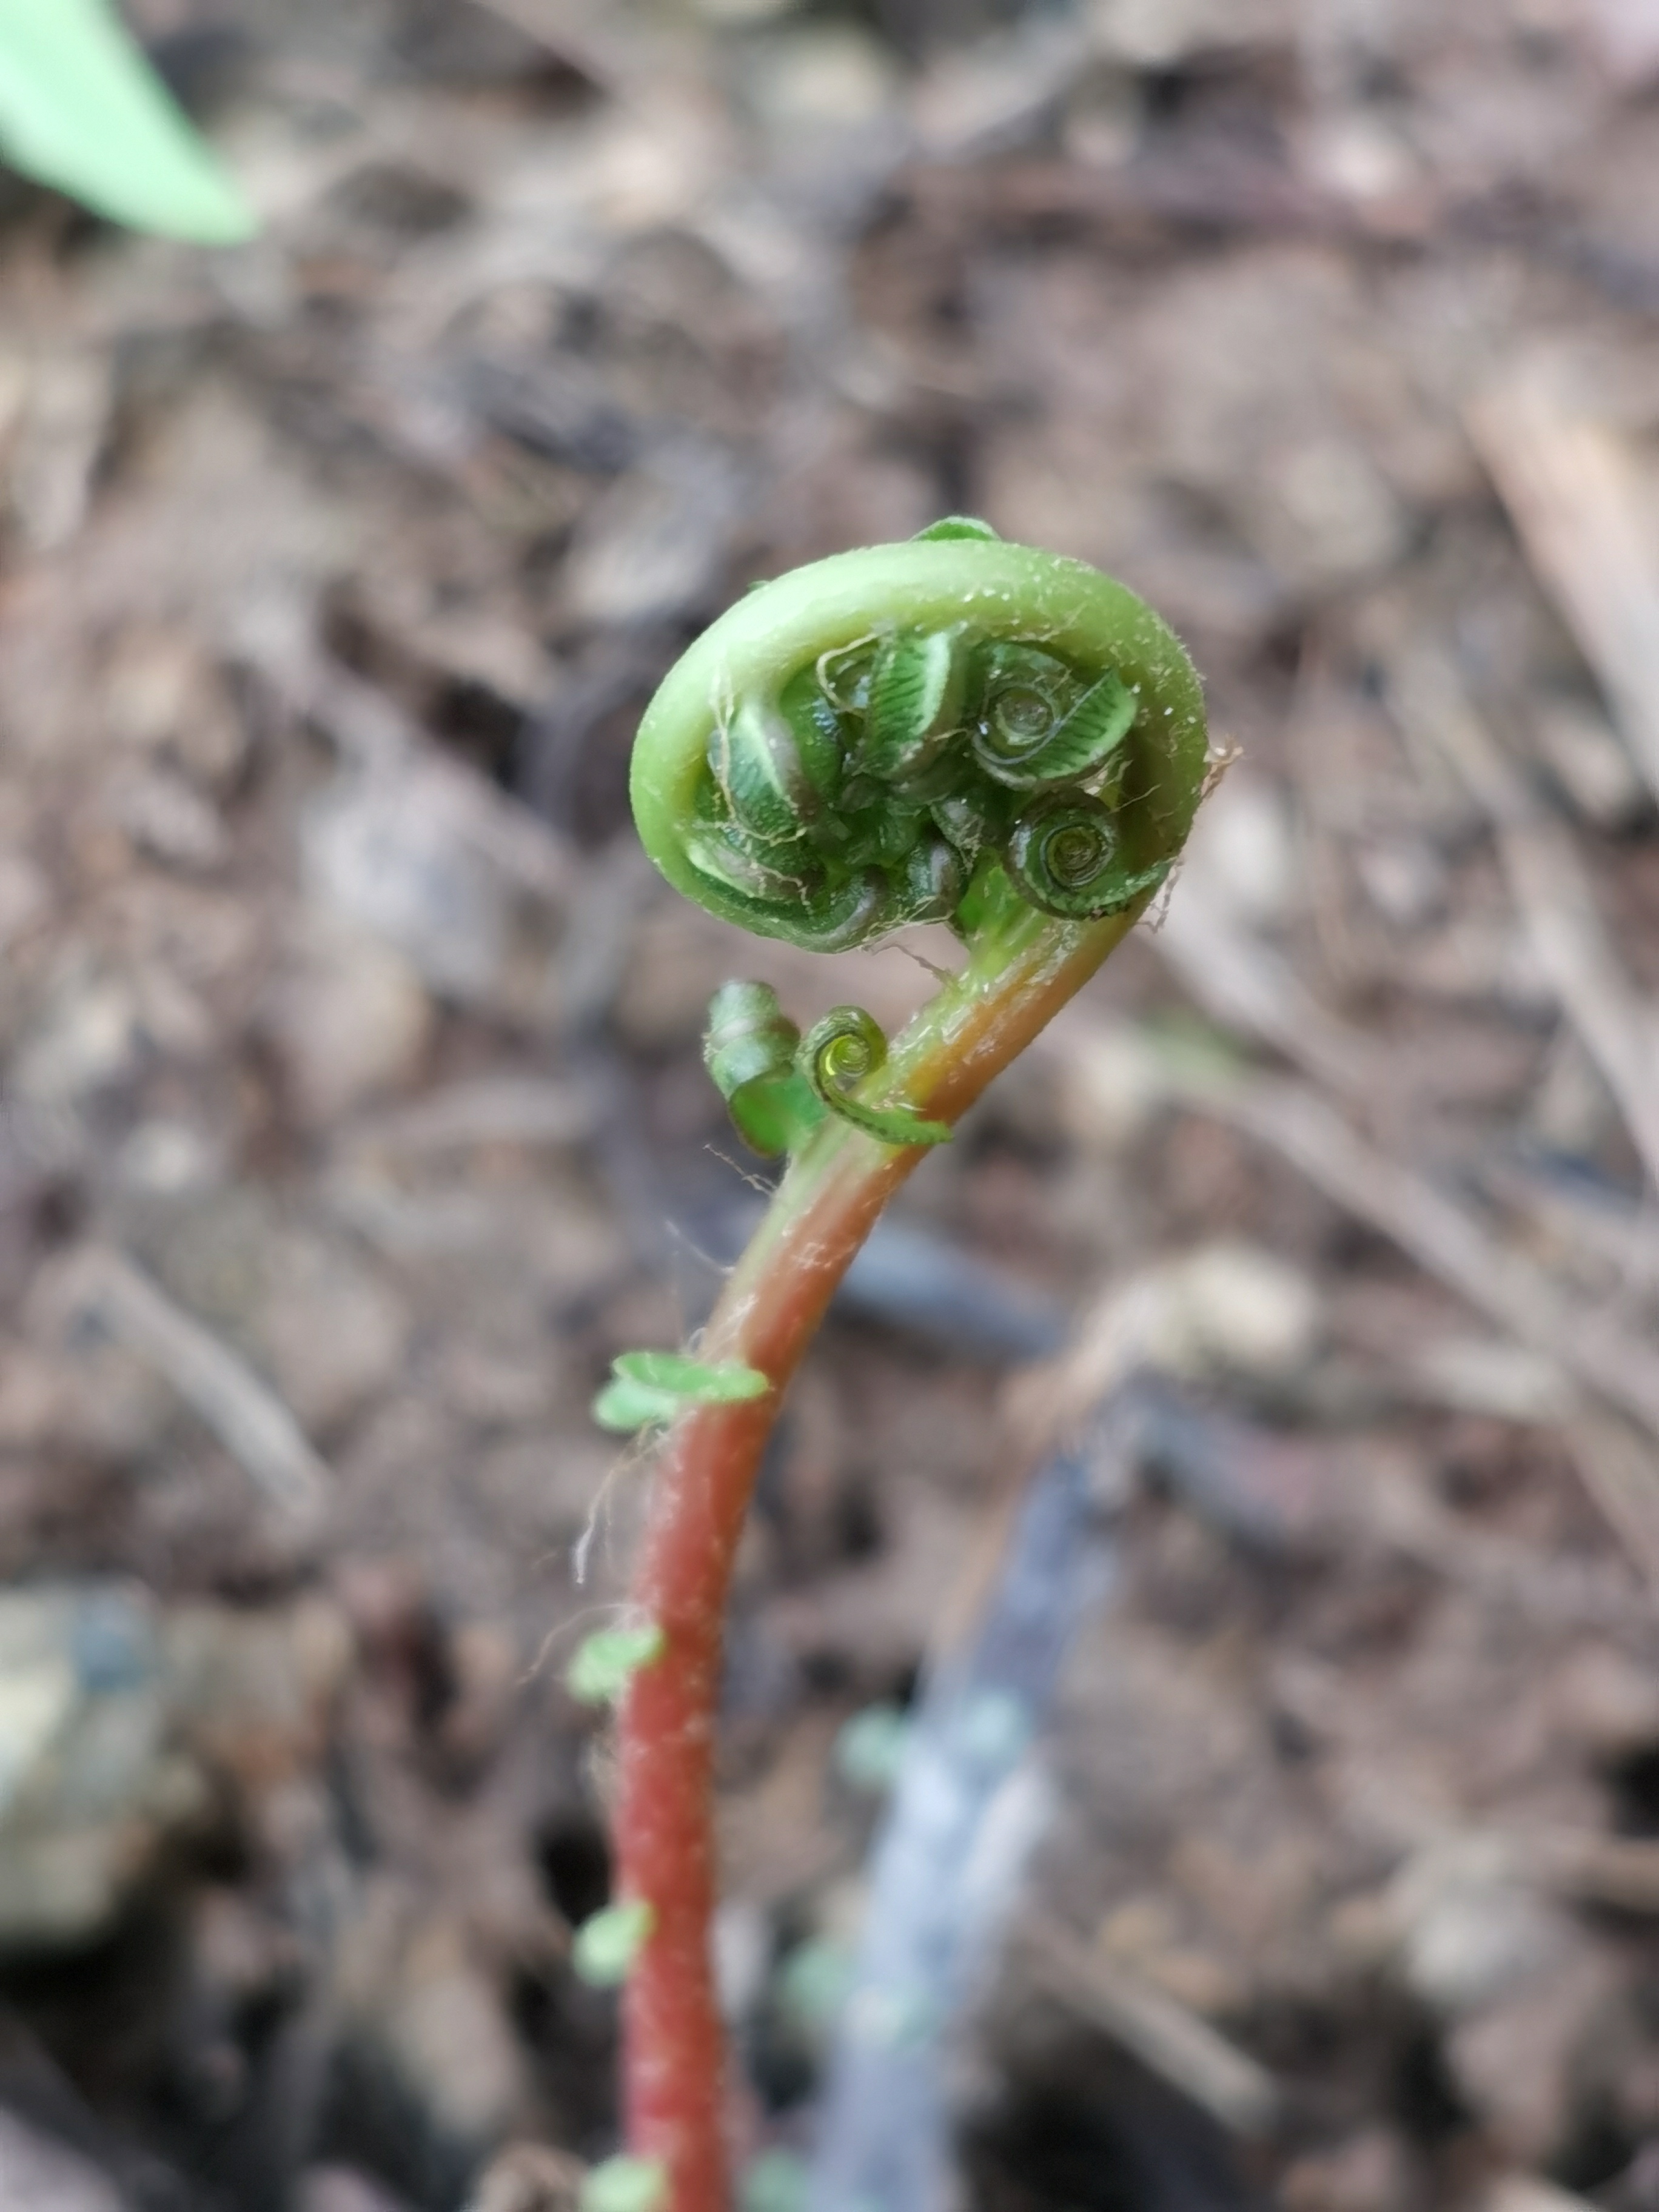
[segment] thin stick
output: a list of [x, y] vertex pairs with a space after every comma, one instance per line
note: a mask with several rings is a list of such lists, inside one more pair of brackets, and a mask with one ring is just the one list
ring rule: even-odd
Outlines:
[[1277, 1151], [1358, 1218], [1370, 1222], [1474, 1305], [1632, 1417], [1650, 1434], [1659, 1435], [1659, 1358], [1608, 1317], [1583, 1309], [1536, 1264], [1491, 1235], [1474, 1217], [1421, 1176], [1368, 1141], [1343, 1115], [1308, 1086], [1290, 1080], [1191, 1078], [1170, 1073], [1170, 1094], [1231, 1122]]
[[239, 1462], [275, 1514], [296, 1528], [314, 1529], [333, 1492], [332, 1475], [283, 1401], [222, 1340], [173, 1303], [154, 1280], [113, 1248], [87, 1247], [76, 1256], [72, 1279], [74, 1294], [127, 1347], [161, 1374]]

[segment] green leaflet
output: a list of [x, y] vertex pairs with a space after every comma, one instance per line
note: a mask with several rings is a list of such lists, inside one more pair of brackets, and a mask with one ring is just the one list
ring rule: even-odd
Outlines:
[[854, 1988], [858, 1973], [854, 1959], [842, 1943], [831, 1937], [816, 1937], [797, 1945], [781, 1962], [777, 1978], [777, 1995], [786, 2017], [817, 2036], [831, 2025]]
[[686, 1354], [641, 1350], [621, 1354], [613, 1361], [614, 1378], [595, 1397], [592, 1415], [599, 1426], [623, 1434], [672, 1421], [684, 1406], [736, 1403], [763, 1396], [770, 1387], [766, 1376], [738, 1362], [703, 1363]]
[[246, 204], [146, 62], [106, 0], [0, 0], [0, 153], [15, 168], [72, 196], [112, 221], [209, 245], [238, 244], [252, 236], [257, 226]]
[[818, 811], [818, 795], [809, 776], [796, 732], [782, 712], [745, 701], [726, 724], [718, 726], [710, 740], [710, 767], [735, 818], [744, 828], [763, 838], [784, 841], [801, 838], [808, 817]]
[[670, 2177], [660, 2161], [618, 2155], [604, 2161], [590, 2171], [582, 2190], [579, 2212], [666, 2212]]
[[946, 836], [919, 833], [902, 864], [903, 897], [913, 921], [943, 921], [950, 920], [959, 906], [966, 885], [967, 872], [961, 855]]
[[654, 1924], [655, 1914], [648, 1902], [635, 1899], [613, 1904], [586, 1919], [577, 1931], [571, 1952], [571, 1962], [578, 1976], [593, 1988], [613, 1988], [622, 1985]]
[[618, 1626], [594, 1632], [580, 1643], [567, 1668], [565, 1680], [571, 1694], [581, 1703], [594, 1705], [615, 1703], [635, 1674], [660, 1659], [667, 1647], [663, 1628], [655, 1621], [632, 1626]]
[[974, 743], [975, 757], [994, 781], [1014, 790], [1029, 790], [1057, 784], [1081, 784], [1097, 775], [1120, 745], [1134, 721], [1139, 702], [1115, 671], [1108, 671], [1068, 707], [1064, 707], [1062, 688], [1015, 676], [989, 691], [985, 714]]
[[805, 2212], [809, 2200], [810, 2172], [804, 2160], [793, 2153], [776, 2148], [762, 2153], [744, 2170], [738, 2189], [738, 2212]]
[[823, 1108], [795, 1065], [800, 1031], [782, 1012], [775, 992], [765, 984], [735, 980], [720, 987], [711, 1001], [703, 1043], [705, 1066], [726, 1103], [738, 1133], [757, 1152], [768, 1158], [796, 1148], [823, 1120]]
[[[781, 867], [777, 843], [748, 837], [735, 823], [713, 826], [698, 823], [684, 832], [680, 846], [697, 882], [700, 903], [759, 934], [783, 935], [805, 949], [830, 951], [849, 949], [879, 936], [892, 924], [890, 885], [884, 874], [872, 866], [847, 877], [834, 890], [823, 888], [813, 854], [804, 844], [794, 848]], [[787, 913], [790, 921], [787, 933], [777, 928], [777, 917]]]
[[901, 633], [882, 643], [870, 678], [859, 766], [866, 774], [906, 793], [938, 764], [960, 731], [969, 671], [960, 631], [952, 629], [928, 633]]
[[[876, 654], [876, 642], [872, 637], [818, 656], [813, 672], [815, 689], [836, 714], [862, 714], [867, 710], [870, 681]], [[791, 682], [798, 684], [802, 679], [799, 676]]]
[[890, 1704], [878, 1704], [863, 1709], [843, 1725], [836, 1740], [832, 1755], [836, 1770], [854, 1790], [872, 1796], [885, 1793], [897, 1778], [911, 1731], [911, 1723], [902, 1709]]

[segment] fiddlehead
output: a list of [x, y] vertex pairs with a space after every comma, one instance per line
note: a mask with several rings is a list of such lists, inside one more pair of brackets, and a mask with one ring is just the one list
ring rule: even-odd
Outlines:
[[[969, 937], [980, 920], [1019, 903], [1074, 921], [1114, 915], [1151, 894], [1167, 872], [1194, 805], [1204, 744], [1201, 703], [1191, 669], [1175, 639], [1140, 601], [1085, 565], [1000, 541], [972, 519], [952, 517], [911, 543], [840, 556], [757, 589], [713, 627], [671, 674], [646, 716], [635, 750], [632, 786], [637, 820], [652, 858], [678, 888], [726, 920], [812, 950], [865, 945], [911, 922], [944, 920]], [[1085, 842], [1101, 848], [1094, 866], [1084, 866]]]
[[730, 984], [715, 995], [704, 1054], [739, 1128], [758, 1151], [791, 1155], [765, 1217], [709, 1316], [699, 1356], [624, 1354], [599, 1402], [600, 1418], [617, 1429], [663, 1428], [627, 1632], [608, 1631], [572, 1665], [577, 1694], [618, 1695], [617, 1915], [600, 1921], [584, 1945], [589, 1964], [624, 1982], [629, 2153], [596, 2170], [583, 2212], [726, 2212], [730, 2204], [717, 1996], [709, 1965], [715, 1860], [709, 1808], [723, 1602], [752, 1486], [781, 1397], [847, 1267], [890, 1195], [923, 1154], [1095, 971], [1174, 866], [1203, 788], [1206, 746], [1198, 680], [1173, 634], [1124, 587], [1079, 562], [999, 541], [985, 525], [958, 516], [907, 543], [840, 555], [751, 591], [672, 669], [647, 713], [635, 747], [631, 795], [646, 849], [672, 884], [724, 920], [810, 950], [861, 947], [912, 921], [945, 921], [965, 944], [966, 959], [891, 1043], [860, 1009], [839, 1008], [802, 1038], [767, 985]]

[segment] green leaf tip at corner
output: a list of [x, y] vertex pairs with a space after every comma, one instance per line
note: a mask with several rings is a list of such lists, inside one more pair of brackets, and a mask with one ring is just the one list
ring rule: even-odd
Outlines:
[[647, 1901], [635, 1899], [616, 1903], [591, 1916], [577, 1930], [571, 1954], [572, 1964], [580, 1978], [596, 1988], [615, 1988], [623, 1984], [655, 1923], [655, 1911]]
[[640, 1350], [618, 1355], [613, 1362], [614, 1379], [599, 1392], [593, 1403], [592, 1416], [600, 1427], [622, 1434], [670, 1421], [687, 1405], [726, 1405], [763, 1397], [771, 1387], [765, 1375], [738, 1362], [703, 1362], [686, 1354]]
[[582, 2188], [579, 2212], [666, 2212], [669, 2195], [668, 2169], [660, 2161], [619, 2155], [608, 2160], [591, 2170]]
[[666, 1638], [659, 1624], [651, 1622], [631, 1626], [619, 1626], [595, 1632], [580, 1643], [568, 1666], [565, 1680], [571, 1694], [581, 1703], [594, 1705], [611, 1703], [620, 1697], [635, 1674], [660, 1659], [666, 1648]]
[[158, 78], [106, 0], [0, 0], [0, 159], [40, 182], [64, 191], [111, 221], [205, 245], [233, 245], [252, 238], [258, 223], [242, 196]]

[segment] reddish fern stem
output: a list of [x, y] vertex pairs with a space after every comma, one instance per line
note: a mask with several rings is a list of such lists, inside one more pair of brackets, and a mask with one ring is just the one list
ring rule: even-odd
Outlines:
[[[711, 1798], [723, 1617], [730, 1573], [758, 1464], [785, 1389], [841, 1279], [890, 1197], [925, 1154], [890, 1149], [840, 1125], [822, 1131], [788, 1172], [754, 1242], [728, 1283], [705, 1334], [706, 1357], [740, 1360], [764, 1372], [775, 1387], [764, 1400], [690, 1410], [672, 1428], [661, 1453], [632, 1598], [664, 1630], [665, 1655], [633, 1677], [619, 1722], [618, 1893], [651, 1905], [654, 1922], [624, 1990], [625, 2100], [629, 2153], [663, 2163], [668, 2176], [667, 2212], [730, 2212], [724, 2045], [708, 1942], [717, 1891]], [[1046, 923], [947, 986], [895, 1047], [893, 1102], [952, 1121], [1086, 980], [1133, 923], [1131, 914], [1085, 924]]]

